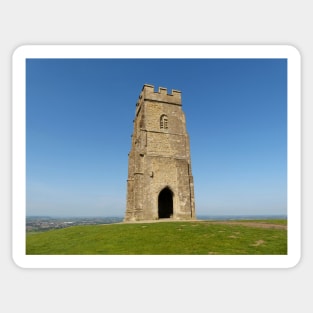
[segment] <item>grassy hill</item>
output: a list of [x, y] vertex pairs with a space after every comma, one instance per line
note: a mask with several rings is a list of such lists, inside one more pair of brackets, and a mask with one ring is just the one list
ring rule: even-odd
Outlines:
[[31, 255], [95, 255], [99, 254], [108, 255], [203, 255], [211, 254], [232, 255], [238, 254], [243, 255], [272, 255], [287, 254], [287, 220], [258, 220], [254, 221], [182, 221], [176, 222], [115, 224], [82, 226], [78, 226], [38, 233], [26, 233], [26, 254]]

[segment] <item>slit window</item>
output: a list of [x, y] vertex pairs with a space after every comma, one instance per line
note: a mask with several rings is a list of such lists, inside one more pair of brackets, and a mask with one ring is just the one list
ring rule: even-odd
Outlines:
[[166, 115], [162, 115], [160, 118], [160, 129], [168, 129], [168, 119]]

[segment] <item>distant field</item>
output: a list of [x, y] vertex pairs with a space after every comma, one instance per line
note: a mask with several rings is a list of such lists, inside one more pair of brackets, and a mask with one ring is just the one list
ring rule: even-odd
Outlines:
[[26, 233], [26, 254], [31, 255], [156, 255], [205, 255], [209, 254], [228, 255], [287, 255], [287, 220], [241, 220], [239, 221], [201, 221], [149, 223], [129, 223], [83, 226], [78, 226], [38, 233]]

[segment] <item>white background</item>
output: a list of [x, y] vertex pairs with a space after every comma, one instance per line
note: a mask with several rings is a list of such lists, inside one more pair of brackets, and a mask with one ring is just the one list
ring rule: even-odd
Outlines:
[[[308, 87], [313, 84], [312, 65], [313, 46], [310, 30], [312, 23], [310, 1], [221, 1], [215, 3], [207, 1], [178, 2], [166, 1], [85, 1], [20, 1], [13, 0], [0, 2], [1, 71], [0, 129], [1, 149], [0, 158], [1, 208], [3, 213], [0, 228], [1, 252], [0, 265], [1, 311], [53, 312], [58, 311], [84, 312], [104, 311], [115, 312], [130, 311], [139, 312], [180, 311], [245, 312], [296, 312], [302, 307], [309, 312], [313, 307], [311, 299], [312, 257], [312, 216], [309, 178], [312, 174], [312, 150], [310, 140], [313, 99]], [[12, 261], [11, 209], [11, 57], [15, 48], [24, 44], [289, 44], [297, 47], [302, 56], [302, 131], [302, 258], [299, 264], [291, 269], [271, 269], [253, 270], [249, 269], [173, 270], [138, 270], [55, 269], [51, 270], [18, 268]]]

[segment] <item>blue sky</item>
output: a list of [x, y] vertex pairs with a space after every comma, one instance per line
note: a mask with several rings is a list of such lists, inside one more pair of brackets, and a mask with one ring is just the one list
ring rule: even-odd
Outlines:
[[287, 61], [283, 59], [28, 59], [26, 67], [26, 169], [27, 215], [74, 216], [123, 216], [126, 208], [126, 185], [128, 162], [136, 101], [144, 83], [155, 85], [156, 91], [159, 86], [182, 91], [182, 101], [190, 140], [192, 168], [195, 186], [196, 215], [265, 215], [287, 214]]

